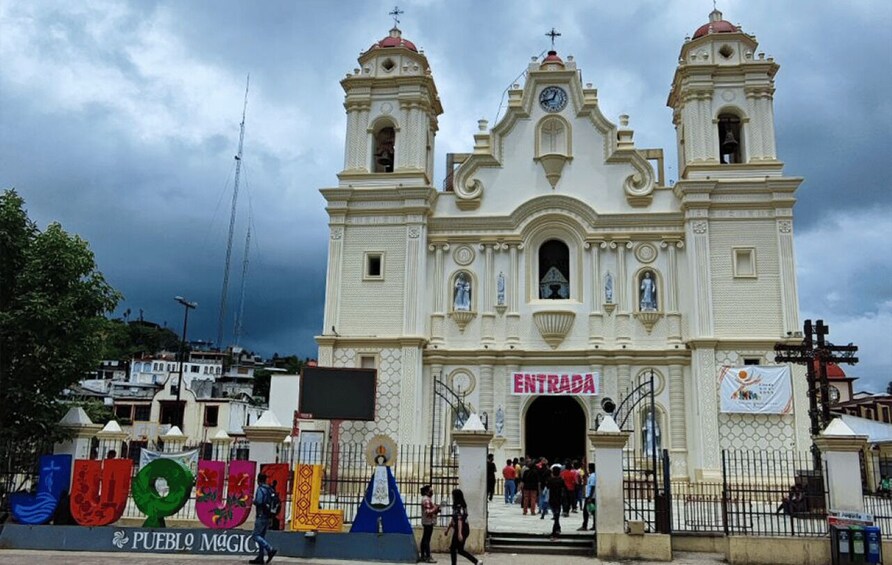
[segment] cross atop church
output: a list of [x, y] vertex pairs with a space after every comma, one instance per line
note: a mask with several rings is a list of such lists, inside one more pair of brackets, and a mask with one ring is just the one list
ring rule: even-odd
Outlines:
[[552, 39], [551, 40], [552, 49], [554, 49], [555, 38], [561, 36], [562, 34], [558, 32], [552, 27], [552, 28], [549, 33], [544, 34]]
[[393, 17], [394, 21], [394, 27], [397, 27], [400, 22], [399, 21], [399, 15], [403, 14], [404, 12], [397, 7], [399, 6], [395, 6], [393, 10], [388, 14]]

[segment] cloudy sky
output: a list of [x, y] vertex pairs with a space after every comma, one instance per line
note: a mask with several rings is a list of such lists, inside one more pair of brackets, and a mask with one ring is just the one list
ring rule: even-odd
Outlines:
[[[40, 226], [54, 220], [90, 241], [102, 272], [126, 297], [119, 308], [180, 330], [183, 309], [172, 300], [178, 294], [200, 303], [190, 319], [190, 337], [215, 339], [236, 153], [246, 76], [251, 75], [242, 177], [232, 265], [227, 336], [232, 336], [232, 313], [238, 302], [245, 235], [249, 219], [253, 227], [241, 344], [261, 353], [315, 355], [313, 336], [321, 331], [327, 232], [321, 187], [333, 186], [342, 166], [345, 122], [339, 79], [355, 67], [358, 54], [390, 29], [392, 1], [213, 1], [65, 2], [0, 0], [0, 187], [16, 187]], [[892, 188], [883, 168], [892, 162], [892, 3], [878, 0], [822, 1], [720, 0], [724, 17], [756, 35], [761, 49], [781, 63], [775, 98], [778, 151], [789, 175], [805, 177], [796, 208], [796, 245], [802, 318], [823, 318], [831, 327], [831, 341], [859, 344], [861, 363], [849, 373], [861, 377], [861, 386], [881, 391], [892, 378]], [[607, 118], [629, 113], [639, 147], [662, 147], [667, 152], [668, 178], [676, 178], [674, 134], [666, 99], [683, 38], [707, 21], [711, 0], [532, 1], [402, 1], [401, 29], [428, 55], [445, 110], [436, 142], [438, 184], [447, 152], [469, 151], [478, 118], [496, 119], [504, 89], [550, 44], [544, 34], [553, 26], [563, 34], [556, 43], [561, 55], [574, 55], [586, 82], [594, 83]]]

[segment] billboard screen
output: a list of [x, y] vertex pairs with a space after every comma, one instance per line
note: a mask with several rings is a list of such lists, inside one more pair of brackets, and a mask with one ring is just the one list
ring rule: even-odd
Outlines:
[[371, 369], [305, 367], [302, 372], [299, 399], [299, 410], [302, 418], [325, 420], [336, 419], [374, 421], [375, 415], [377, 370]]

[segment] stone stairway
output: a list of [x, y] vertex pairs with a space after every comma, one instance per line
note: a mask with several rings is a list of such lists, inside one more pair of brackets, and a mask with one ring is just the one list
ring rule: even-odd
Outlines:
[[550, 535], [543, 534], [490, 532], [487, 537], [487, 551], [502, 553], [564, 555], [586, 556], [591, 557], [595, 556], [595, 534], [591, 532], [567, 532], [562, 534], [555, 540], [551, 542]]

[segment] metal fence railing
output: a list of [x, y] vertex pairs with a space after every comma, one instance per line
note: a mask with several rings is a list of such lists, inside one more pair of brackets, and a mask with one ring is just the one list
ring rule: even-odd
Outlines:
[[[325, 471], [319, 505], [323, 509], [343, 509], [345, 523], [353, 523], [375, 469], [366, 456], [366, 445], [357, 443], [339, 443], [336, 450], [330, 442], [326, 445], [316, 443], [307, 445], [298, 445], [294, 450], [294, 463], [323, 464]], [[399, 447], [396, 460], [391, 468], [411, 525], [420, 525], [421, 515], [421, 487], [428, 484], [432, 486], [434, 500], [449, 509], [452, 490], [458, 487], [458, 457], [452, 448], [435, 447], [420, 445], [404, 445]], [[440, 516], [444, 521], [448, 516]]]
[[672, 533], [724, 533], [723, 504], [723, 492], [721, 483], [692, 483], [685, 481], [672, 481]]
[[52, 453], [52, 443], [38, 444], [27, 444], [16, 441], [5, 441], [0, 444], [0, 524], [9, 511], [8, 504], [8, 495], [15, 492], [30, 491], [36, 487], [39, 474], [39, 460], [41, 455]]
[[670, 497], [664, 481], [664, 470], [668, 468], [668, 456], [658, 458], [644, 457], [632, 450], [623, 451], [623, 474], [624, 518], [626, 522], [637, 521], [644, 522], [646, 532], [656, 532], [669, 533], [669, 511]]
[[822, 465], [816, 462], [812, 453], [805, 452], [722, 450], [723, 478], [723, 515], [725, 533], [734, 535], [799, 536], [824, 536], [828, 534], [827, 513], [828, 490]]

